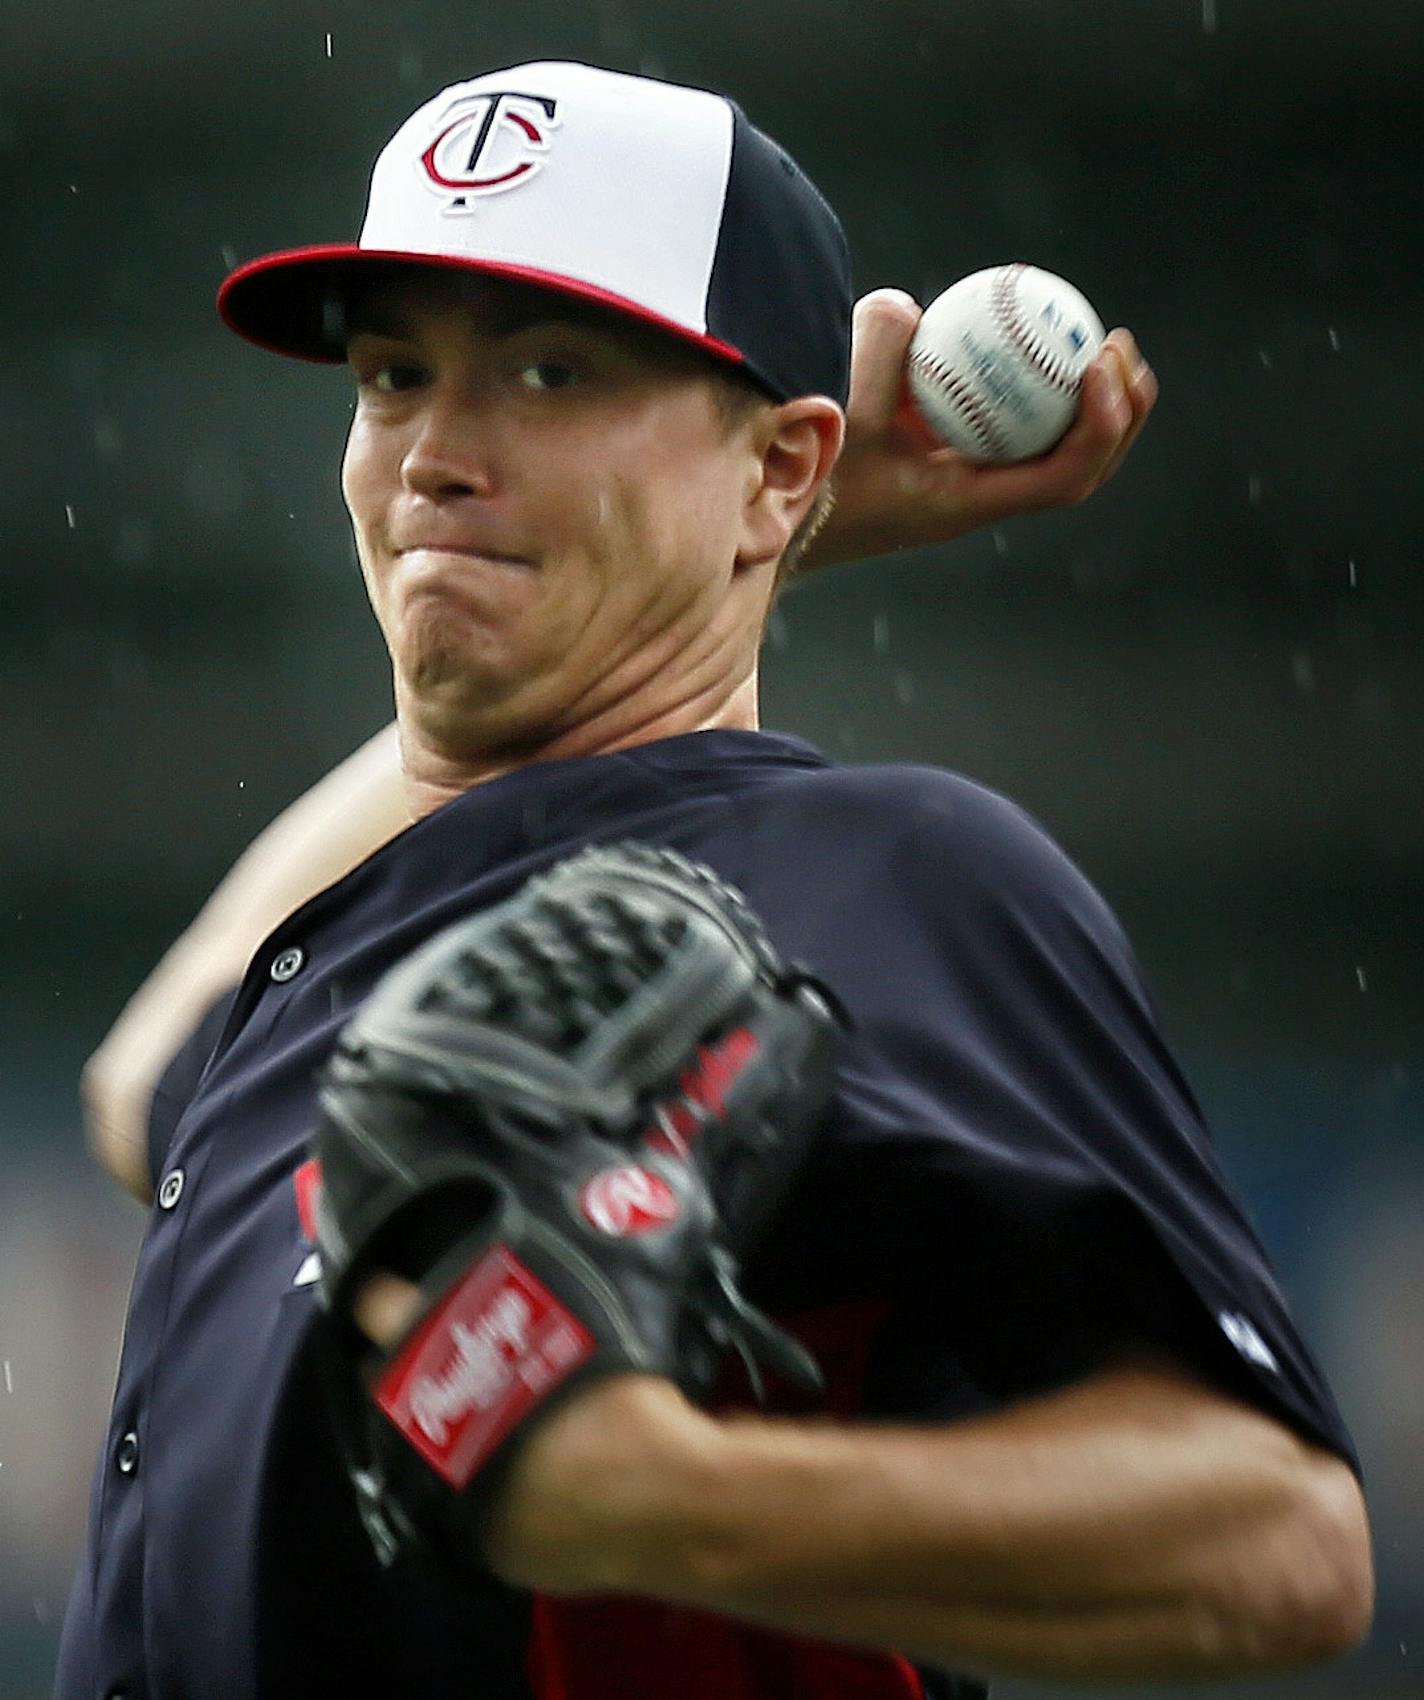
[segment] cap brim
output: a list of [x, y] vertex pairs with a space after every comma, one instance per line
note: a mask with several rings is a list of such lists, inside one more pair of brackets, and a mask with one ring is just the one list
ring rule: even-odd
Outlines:
[[746, 363], [740, 349], [657, 314], [627, 298], [572, 277], [501, 262], [370, 249], [348, 244], [301, 248], [263, 256], [239, 267], [221, 284], [216, 302], [223, 321], [240, 336], [265, 350], [318, 363], [339, 363], [345, 360], [350, 306], [354, 299], [388, 277], [410, 269], [454, 271], [510, 279], [598, 305], [673, 337], [719, 360], [741, 366]]

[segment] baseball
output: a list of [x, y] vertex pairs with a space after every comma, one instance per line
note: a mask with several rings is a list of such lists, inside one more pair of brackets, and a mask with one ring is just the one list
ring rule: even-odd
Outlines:
[[928, 305], [916, 330], [907, 359], [908, 388], [917, 412], [935, 437], [981, 463], [1025, 460], [1047, 450], [1064, 434], [1076, 413], [1083, 372], [1103, 342], [1104, 326], [1082, 293], [1062, 278], [1023, 263], [990, 267], [959, 280]]

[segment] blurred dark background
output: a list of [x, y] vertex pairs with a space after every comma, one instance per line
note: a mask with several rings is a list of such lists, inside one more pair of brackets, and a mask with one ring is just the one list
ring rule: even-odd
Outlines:
[[144, 1216], [92, 1171], [78, 1132], [75, 1076], [123, 1001], [260, 824], [390, 714], [384, 657], [358, 583], [335, 474], [349, 406], [344, 376], [263, 357], [219, 328], [211, 297], [232, 264], [270, 248], [354, 236], [374, 153], [411, 108], [449, 81], [526, 58], [575, 57], [728, 91], [799, 157], [843, 212], [863, 289], [894, 282], [926, 300], [969, 270], [1020, 258], [1069, 276], [1112, 323], [1132, 326], [1163, 382], [1158, 415], [1120, 480], [1079, 510], [1018, 520], [953, 546], [833, 570], [786, 597], [767, 646], [763, 716], [848, 760], [929, 759], [1003, 789], [1033, 810], [1104, 889], [1132, 933], [1173, 1040], [1347, 1410], [1366, 1460], [1379, 1540], [1381, 1611], [1371, 1644], [1333, 1671], [1219, 1692], [1367, 1697], [1424, 1696], [1424, 1172], [1421, 1164], [1424, 637], [1424, 343], [1424, 24], [1417, 0], [766, 0], [673, 8], [647, 0], [485, 2], [256, 0], [228, 9], [139, 0], [113, 7], [6, 0], [0, 19], [0, 469], [6, 549], [0, 577], [0, 1156], [0, 1700], [44, 1693], [112, 1379], [127, 1283]]

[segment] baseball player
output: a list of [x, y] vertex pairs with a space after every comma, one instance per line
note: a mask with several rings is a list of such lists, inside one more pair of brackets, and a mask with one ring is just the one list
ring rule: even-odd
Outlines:
[[[154, 1091], [142, 1158], [155, 1184], [89, 1532], [64, 1631], [56, 1695], [275, 1700], [286, 1695], [977, 1697], [996, 1670], [1058, 1680], [1199, 1678], [1311, 1662], [1352, 1645], [1370, 1617], [1369, 1541], [1350, 1440], [1158, 1032], [1130, 950], [1098, 894], [1033, 823], [1002, 798], [935, 768], [835, 766], [800, 739], [757, 729], [755, 650], [783, 561], [812, 525], [844, 437], [851, 293], [840, 225], [792, 160], [721, 96], [572, 65], [537, 63], [459, 83], [420, 108], [380, 155], [360, 243], [277, 254], [236, 271], [220, 296], [227, 322], [260, 346], [352, 367], [358, 400], [342, 476], [367, 589], [392, 657], [400, 760], [412, 824], [276, 921]], [[1116, 344], [1085, 426], [1108, 462], [1142, 416], [1113, 375]], [[871, 452], [848, 470], [848, 536], [879, 548], [904, 516], [871, 496]], [[618, 1130], [637, 1161], [621, 1190], [584, 1184], [573, 1154]], [[923, 483], [910, 506], [930, 533], [953, 529]], [[681, 1082], [650, 1116], [633, 1083]], [[703, 998], [733, 1023], [694, 1043]], [[801, 1141], [797, 1163], [763, 1187], [764, 1163]], [[382, 796], [384, 744], [358, 782]]]

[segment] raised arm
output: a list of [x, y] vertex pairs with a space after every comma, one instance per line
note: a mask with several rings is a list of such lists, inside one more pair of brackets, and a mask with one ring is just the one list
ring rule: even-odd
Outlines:
[[146, 1150], [148, 1116], [155, 1087], [165, 1067], [216, 998], [240, 979], [253, 950], [280, 920], [409, 824], [393, 725], [376, 734], [279, 815], [248, 847], [197, 915], [141, 985], [84, 1068], [81, 1089], [87, 1138], [96, 1157], [128, 1190], [147, 1203], [153, 1191]]

